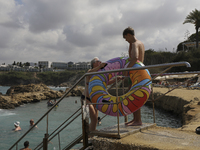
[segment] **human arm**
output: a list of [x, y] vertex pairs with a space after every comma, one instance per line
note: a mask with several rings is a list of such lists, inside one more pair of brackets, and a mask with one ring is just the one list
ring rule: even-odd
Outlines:
[[128, 66], [126, 67], [128, 68], [132, 67], [136, 62], [139, 58], [139, 51], [138, 47], [136, 43], [132, 43], [131, 45], [130, 43], [129, 56], [131, 59], [131, 60]]
[[[136, 62], [139, 58], [139, 51], [137, 45], [134, 43], [130, 43], [129, 48], [129, 57], [131, 58], [130, 62], [127, 67], [128, 68], [132, 67]], [[123, 76], [128, 76], [128, 71], [127, 71], [123, 73], [125, 75]]]
[[[109, 82], [108, 80], [108, 85], [109, 85], [115, 82], [116, 81], [115, 77], [113, 80], [112, 78]], [[117, 76], [117, 81], [122, 80], [125, 78], [122, 76]]]
[[131, 55], [132, 43], [129, 43], [129, 58]]
[[100, 69], [104, 68], [107, 64], [108, 63], [101, 63], [100, 65], [96, 67], [89, 70], [88, 69], [88, 73], [91, 72], [96, 72]]
[[[100, 69], [104, 68], [107, 64], [108, 63], [102, 63], [98, 66], [88, 70], [87, 72], [89, 73], [94, 72], [96, 72]], [[86, 79], [86, 83], [88, 84], [91, 76], [87, 76]]]

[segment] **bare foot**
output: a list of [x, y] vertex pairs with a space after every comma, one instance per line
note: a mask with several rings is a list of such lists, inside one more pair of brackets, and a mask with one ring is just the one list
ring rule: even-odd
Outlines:
[[131, 122], [133, 123], [129, 123], [128, 126], [141, 126], [142, 124], [142, 122]]
[[126, 125], [130, 124], [134, 122], [134, 120], [132, 120], [130, 121], [125, 123], [125, 125]]

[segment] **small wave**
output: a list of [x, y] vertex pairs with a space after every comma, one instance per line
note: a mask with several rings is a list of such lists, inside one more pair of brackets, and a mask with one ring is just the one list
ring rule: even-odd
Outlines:
[[0, 109], [0, 117], [3, 116], [17, 115], [13, 112], [8, 110], [7, 110]]

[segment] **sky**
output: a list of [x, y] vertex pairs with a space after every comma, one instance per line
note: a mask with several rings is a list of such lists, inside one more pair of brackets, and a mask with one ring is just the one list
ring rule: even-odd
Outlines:
[[156, 51], [165, 51], [176, 52], [177, 46], [180, 42], [184, 41], [187, 37], [195, 32], [195, 28], [193, 24], [182, 24], [189, 13], [200, 5], [200, 0], [156, 0], [108, 0], [0, 0], [0, 63], [11, 64], [15, 61], [24, 63], [29, 62], [47, 61], [56, 62], [88, 62], [96, 56], [100, 58], [100, 60], [105, 61], [116, 57], [120, 57], [124, 54], [128, 54], [128, 48], [129, 44], [124, 40], [122, 34], [123, 30], [129, 26], [135, 30], [135, 35], [137, 39], [142, 41], [145, 46], [145, 50], [152, 49]]

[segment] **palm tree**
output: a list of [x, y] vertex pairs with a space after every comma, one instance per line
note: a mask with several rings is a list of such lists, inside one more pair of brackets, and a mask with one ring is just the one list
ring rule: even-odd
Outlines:
[[191, 12], [190, 13], [185, 19], [185, 22], [184, 20], [183, 24], [187, 23], [191, 23], [195, 25], [196, 33], [196, 48], [198, 48], [198, 40], [199, 42], [198, 37], [198, 30], [200, 27], [200, 11], [199, 11], [196, 9]]

